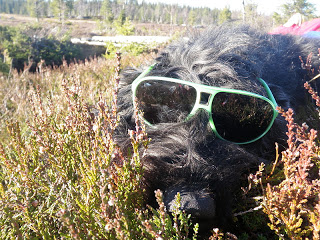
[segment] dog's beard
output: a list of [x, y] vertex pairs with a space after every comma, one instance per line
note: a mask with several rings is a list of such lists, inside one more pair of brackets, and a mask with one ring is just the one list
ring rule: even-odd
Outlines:
[[[225, 197], [228, 190], [233, 188], [234, 184], [238, 184], [240, 176], [243, 172], [248, 172], [252, 166], [256, 166], [258, 161], [257, 157], [237, 145], [218, 139], [211, 130], [208, 113], [204, 111], [199, 111], [194, 117], [187, 122], [176, 124], [159, 124], [156, 128], [148, 129], [148, 136], [152, 139], [145, 156], [146, 170], [145, 177], [150, 189], [160, 189], [164, 191], [164, 200], [168, 210], [174, 209], [174, 197], [179, 191], [181, 195], [181, 208], [188, 213], [201, 220], [210, 218], [215, 219], [217, 214], [225, 214], [226, 209], [216, 211], [216, 206], [220, 208], [220, 204], [229, 201], [229, 196]], [[237, 169], [236, 174], [233, 169]]]

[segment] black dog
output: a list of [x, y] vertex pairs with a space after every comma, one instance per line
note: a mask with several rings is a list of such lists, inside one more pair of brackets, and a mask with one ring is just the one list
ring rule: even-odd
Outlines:
[[[195, 114], [186, 118], [186, 113], [192, 109], [184, 109], [185, 104], [193, 93], [189, 93], [192, 87], [173, 80], [152, 82], [145, 82], [145, 86], [154, 85], [144, 90], [149, 96], [139, 102], [143, 110], [147, 110], [144, 116], [149, 123], [147, 127], [148, 136], [152, 139], [146, 154], [143, 158], [145, 169], [145, 182], [148, 195], [147, 202], [152, 205], [154, 198], [154, 190], [161, 189], [164, 193], [164, 199], [166, 206], [170, 211], [175, 194], [180, 191], [182, 208], [200, 221], [204, 220], [218, 227], [229, 219], [234, 201], [234, 191], [240, 188], [239, 184], [241, 176], [256, 167], [262, 162], [271, 162], [275, 156], [275, 141], [285, 148], [287, 125], [281, 116], [277, 117], [271, 127], [264, 136], [249, 143], [243, 144], [233, 143], [238, 141], [242, 143], [255, 137], [246, 136], [249, 128], [242, 131], [235, 126], [229, 133], [230, 137], [220, 132], [223, 127], [215, 126], [219, 136], [213, 131], [210, 121], [210, 113], [214, 119], [216, 114], [200, 108]], [[261, 95], [269, 99], [267, 89], [259, 79], [263, 79], [271, 90], [277, 104], [284, 109], [292, 108], [297, 109], [305, 104], [305, 92], [303, 85], [307, 72], [301, 67], [300, 55], [304, 60], [312, 52], [317, 54], [317, 45], [309, 39], [290, 36], [270, 35], [243, 26], [233, 28], [226, 26], [207, 30], [169, 46], [155, 59], [155, 64], [146, 76], [164, 77], [229, 89], [241, 90]], [[118, 136], [119, 144], [126, 148], [127, 130], [135, 127], [132, 91], [132, 82], [145, 70], [127, 69], [123, 73], [120, 83], [119, 99], [120, 123]], [[212, 92], [201, 94], [200, 102], [203, 106], [210, 105]], [[152, 102], [146, 107], [149, 101], [160, 101], [161, 111]], [[229, 121], [228, 116], [222, 116], [221, 125]], [[218, 103], [224, 106], [231, 99], [227, 99]], [[157, 96], [156, 90], [168, 91]], [[185, 88], [173, 94], [177, 87]], [[156, 100], [160, 95], [164, 100]], [[228, 111], [238, 111], [231, 107]], [[228, 130], [227, 124], [223, 132]], [[165, 89], [165, 83], [170, 85]], [[141, 86], [137, 91], [143, 91]], [[217, 119], [212, 120], [217, 124]], [[172, 98], [171, 102], [166, 98]]]

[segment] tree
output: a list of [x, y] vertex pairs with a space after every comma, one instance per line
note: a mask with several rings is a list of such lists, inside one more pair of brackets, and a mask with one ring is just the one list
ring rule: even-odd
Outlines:
[[284, 14], [290, 17], [291, 16], [295, 13], [300, 13], [305, 16], [308, 17], [315, 17], [314, 12], [315, 12], [315, 8], [314, 4], [309, 3], [307, 0], [293, 0], [292, 3], [289, 3], [282, 5], [283, 10]]
[[231, 20], [231, 10], [227, 7], [226, 7], [220, 12], [219, 17], [219, 24], [222, 24], [223, 22]]
[[80, 19], [101, 16], [103, 21], [108, 25], [111, 25], [117, 17], [125, 12], [125, 17], [121, 17], [121, 24], [123, 25], [127, 17], [132, 21], [136, 22], [182, 24], [200, 24], [204, 25], [217, 24], [220, 10], [207, 8], [193, 8], [186, 6], [181, 6], [177, 4], [153, 3], [149, 3], [144, 1], [134, 0], [0, 0], [0, 13], [4, 13], [30, 15], [39, 18], [45, 16], [54, 16], [63, 22], [68, 16], [75, 16]]
[[60, 22], [64, 21], [65, 17], [66, 17], [67, 9], [66, 1], [64, 0], [52, 0], [52, 1], [50, 5], [52, 11], [54, 15], [54, 16], [58, 18]]
[[135, 28], [133, 24], [131, 22], [126, 16], [124, 9], [122, 9], [118, 17], [114, 22], [114, 27], [115, 25], [118, 34], [123, 35], [132, 35], [134, 32]]
[[246, 4], [244, 9], [245, 11], [245, 21], [248, 23], [254, 23], [254, 22], [257, 18], [257, 9], [258, 5], [257, 4], [249, 3], [250, 4]]
[[276, 13], [274, 14], [274, 18], [276, 21], [284, 23], [285, 22], [290, 18], [293, 14], [298, 13], [302, 14], [306, 19], [314, 18], [315, 16], [315, 8], [314, 4], [309, 3], [307, 0], [292, 0], [289, 3], [281, 5], [281, 10], [282, 14]]
[[122, 26], [125, 22], [126, 20], [126, 14], [124, 10], [125, 9], [122, 9], [116, 21], [118, 25]]
[[[212, 10], [211, 11], [211, 19], [210, 17], [207, 21], [207, 23], [213, 24], [211, 23], [217, 24], [219, 21], [220, 10], [216, 8]], [[203, 24], [205, 24], [204, 22]]]
[[188, 16], [188, 21], [189, 25], [194, 25], [196, 21], [196, 12], [192, 9], [191, 9]]
[[162, 23], [162, 17], [163, 5], [159, 3], [158, 2], [156, 6], [155, 7], [155, 11], [154, 9], [155, 15], [155, 22], [159, 24], [160, 23]]
[[131, 5], [138, 5], [138, 1], [136, 0], [130, 0], [129, 3]]
[[173, 22], [173, 16], [174, 6], [172, 5], [166, 5], [168, 6], [163, 9], [166, 11], [165, 16], [166, 22], [171, 24], [172, 26]]
[[73, 9], [74, 11], [74, 0], [65, 0], [66, 7], [66, 11], [65, 15], [68, 15], [70, 17], [72, 14]]
[[83, 0], [76, 0], [74, 5], [77, 18], [84, 18], [82, 17], [87, 16], [86, 5], [85, 1]]
[[114, 17], [111, 6], [111, 1], [109, 0], [104, 0], [102, 3], [102, 4], [101, 8], [100, 13], [104, 20], [108, 23], [112, 23], [114, 19]]
[[121, 35], [126, 35], [124, 36], [132, 35], [134, 34], [135, 28], [134, 26], [128, 18], [126, 18], [126, 19], [122, 25], [119, 25], [120, 22], [116, 21], [115, 20], [115, 25], [117, 33]]
[[283, 18], [278, 12], [274, 12], [272, 17], [274, 20], [276, 24], [282, 24], [280, 23], [284, 22]]
[[44, 1], [42, 0], [27, 0], [27, 6], [28, 12], [30, 16], [38, 18], [37, 19], [38, 22], [40, 18], [40, 17], [44, 15]]

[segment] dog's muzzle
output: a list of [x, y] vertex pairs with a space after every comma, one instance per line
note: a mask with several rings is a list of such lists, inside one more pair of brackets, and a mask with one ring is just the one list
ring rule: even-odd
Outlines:
[[179, 186], [174, 186], [168, 189], [164, 193], [164, 202], [168, 211], [173, 212], [176, 207], [175, 197], [179, 191], [181, 198], [180, 206], [181, 205], [180, 209], [188, 214], [191, 214], [192, 217], [200, 220], [211, 219], [215, 218], [216, 212], [216, 205], [213, 197], [202, 188], [198, 188], [197, 186], [185, 186], [177, 185]]

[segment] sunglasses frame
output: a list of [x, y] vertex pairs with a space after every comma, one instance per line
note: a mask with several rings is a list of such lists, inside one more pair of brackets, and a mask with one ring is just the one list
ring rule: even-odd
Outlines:
[[[166, 77], [150, 76], [144, 77], [153, 69], [154, 65], [152, 65], [138, 76], [132, 83], [133, 102], [136, 100], [136, 94], [137, 88], [141, 82], [150, 80], [163, 81], [177, 83], [187, 85], [192, 87], [196, 89], [197, 95], [196, 100], [193, 108], [185, 120], [187, 121], [194, 116], [199, 109], [203, 109], [209, 113], [209, 123], [213, 132], [219, 139], [230, 142], [238, 144], [248, 144], [256, 141], [263, 137], [271, 128], [278, 113], [276, 109], [277, 105], [276, 101], [270, 89], [265, 81], [261, 78], [257, 78], [263, 86], [266, 91], [269, 98], [263, 96], [258, 94], [242, 90], [233, 89], [218, 87], [210, 86], [173, 78]], [[267, 102], [272, 106], [273, 112], [273, 116], [268, 127], [261, 135], [249, 141], [243, 142], [234, 142], [223, 138], [218, 132], [213, 121], [211, 108], [215, 95], [221, 92], [244, 95], [261, 99]], [[202, 93], [206, 93], [210, 95], [206, 104], [200, 103]], [[144, 119], [147, 125], [155, 127], [145, 119]]]

